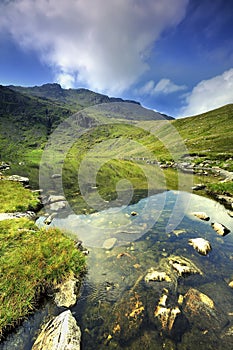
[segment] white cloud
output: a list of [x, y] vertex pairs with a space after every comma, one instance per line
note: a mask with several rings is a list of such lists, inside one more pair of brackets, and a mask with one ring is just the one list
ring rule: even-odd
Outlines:
[[188, 0], [100, 0], [13, 0], [8, 2], [0, 2], [0, 9], [1, 16], [0, 31], [8, 31], [14, 40], [25, 49], [34, 50], [40, 54], [40, 58], [55, 71], [56, 76], [60, 76], [65, 83], [76, 83], [82, 84], [96, 90], [111, 93], [119, 93], [128, 88], [148, 69], [147, 59], [155, 42], [164, 30], [177, 25], [184, 17]]
[[173, 82], [169, 79], [162, 78], [156, 85], [155, 82], [152, 80], [148, 81], [145, 85], [138, 90], [139, 94], [146, 94], [150, 95], [163, 94], [168, 94], [183, 90], [185, 90], [187, 87], [184, 85], [178, 85]]
[[204, 80], [199, 83], [195, 86], [190, 94], [186, 95], [185, 100], [186, 105], [181, 110], [180, 116], [188, 116], [195, 115], [217, 108], [229, 103], [233, 103], [233, 68], [221, 74], [208, 80]]

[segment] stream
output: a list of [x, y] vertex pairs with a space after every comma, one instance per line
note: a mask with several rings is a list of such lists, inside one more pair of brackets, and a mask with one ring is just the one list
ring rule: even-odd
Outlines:
[[[55, 217], [51, 225], [70, 231], [72, 238], [82, 240], [84, 245], [90, 251], [87, 260], [88, 271], [82, 286], [78, 302], [71, 310], [82, 332], [82, 350], [99, 349], [126, 349], [130, 350], [145, 349], [173, 349], [177, 350], [212, 349], [232, 349], [233, 333], [233, 290], [227, 284], [233, 280], [233, 232], [223, 236], [218, 235], [211, 226], [211, 222], [220, 222], [233, 231], [233, 218], [229, 216], [224, 206], [210, 199], [186, 192], [178, 191], [167, 191], [142, 199], [137, 204], [108, 209], [91, 215], [78, 215], [72, 214], [64, 218]], [[49, 315], [58, 315], [63, 309], [55, 307], [51, 299], [47, 301], [0, 345], [0, 350], [30, 350], [41, 325], [47, 320]], [[171, 259], [175, 260], [178, 256], [187, 259], [196, 266], [199, 272], [179, 276], [171, 267]], [[179, 309], [179, 315], [172, 326], [170, 313], [169, 323], [164, 322], [164, 318], [156, 315], [161, 297], [166, 294], [167, 298], [165, 305], [168, 310]], [[189, 243], [189, 239], [201, 237], [210, 242], [212, 249], [206, 256], [200, 255]], [[145, 278], [150, 268], [165, 272], [169, 278], [161, 281], [149, 281]], [[190, 303], [189, 295], [196, 295], [194, 290], [202, 293], [199, 308]], [[210, 217], [209, 221], [200, 220], [192, 214], [204, 211]], [[43, 225], [44, 217], [40, 217], [37, 222], [39, 226]]]

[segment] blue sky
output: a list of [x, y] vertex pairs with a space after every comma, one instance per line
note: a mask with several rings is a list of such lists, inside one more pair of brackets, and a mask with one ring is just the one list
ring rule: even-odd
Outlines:
[[50, 82], [58, 82], [65, 88], [75, 88], [84, 87], [113, 96], [138, 100], [145, 106], [176, 117], [197, 114], [233, 102], [233, 0], [73, 0], [2, 0], [0, 4], [0, 85], [15, 85], [32, 86]]

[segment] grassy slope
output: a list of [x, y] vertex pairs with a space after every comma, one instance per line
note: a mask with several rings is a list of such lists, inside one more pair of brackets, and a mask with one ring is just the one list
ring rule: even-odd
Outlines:
[[224, 156], [233, 156], [233, 103], [203, 114], [187, 118], [175, 120], [172, 123], [177, 129], [184, 140], [188, 148], [190, 153], [204, 154], [208, 157], [213, 158]]

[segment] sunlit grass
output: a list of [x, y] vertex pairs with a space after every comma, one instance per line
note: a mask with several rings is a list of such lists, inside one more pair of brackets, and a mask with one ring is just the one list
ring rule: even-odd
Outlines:
[[16, 182], [5, 180], [0, 180], [0, 213], [7, 212], [18, 212], [16, 211], [23, 212], [29, 210], [33, 210], [37, 208], [40, 202], [38, 198], [38, 194], [32, 193], [29, 189], [25, 189], [21, 184]]
[[0, 337], [3, 330], [7, 327], [12, 326], [28, 315], [35, 307], [39, 297], [48, 287], [52, 288], [55, 283], [67, 277], [72, 273], [79, 275], [85, 270], [85, 259], [82, 253], [74, 247], [74, 242], [68, 238], [64, 236], [60, 230], [53, 228], [48, 230], [44, 229], [39, 229], [33, 222], [26, 219], [18, 219], [16, 220], [5, 220], [0, 222]]

